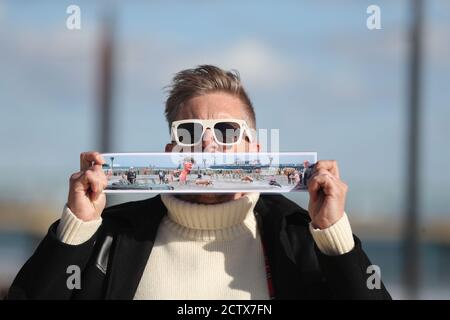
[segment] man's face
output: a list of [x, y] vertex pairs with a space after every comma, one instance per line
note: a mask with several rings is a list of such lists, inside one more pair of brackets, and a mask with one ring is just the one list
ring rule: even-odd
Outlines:
[[[176, 120], [195, 119], [205, 120], [224, 119], [238, 119], [245, 120], [250, 125], [246, 111], [241, 100], [237, 97], [227, 93], [217, 92], [195, 97], [187, 101], [177, 116]], [[259, 146], [256, 142], [251, 143], [245, 134], [241, 142], [232, 146], [226, 146], [218, 144], [214, 138], [213, 132], [208, 128], [202, 138], [201, 145], [196, 147], [188, 148], [184, 147], [182, 151], [188, 151], [192, 152], [196, 151], [207, 152], [259, 152]], [[176, 144], [173, 143], [166, 146], [166, 151], [172, 151]]]
[[[246, 121], [250, 125], [243, 102], [237, 97], [227, 93], [219, 92], [207, 94], [190, 99], [184, 105], [177, 116], [176, 120], [195, 119], [206, 119], [210, 120], [217, 119], [241, 119]], [[240, 143], [229, 147], [220, 145], [216, 142], [210, 129], [207, 129], [202, 139], [201, 148], [201, 152], [259, 152], [259, 146], [255, 141], [251, 142], [244, 136]], [[201, 194], [197, 195], [184, 195], [179, 197], [192, 202], [203, 203], [219, 203], [239, 198], [243, 194]], [[175, 146], [175, 142], [166, 145], [166, 152], [172, 152]], [[191, 151], [195, 151], [193, 146]], [[184, 148], [183, 151], [189, 151]]]

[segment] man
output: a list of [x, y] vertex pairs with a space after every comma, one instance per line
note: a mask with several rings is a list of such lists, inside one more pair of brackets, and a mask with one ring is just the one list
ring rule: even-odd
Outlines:
[[136, 180], [137, 177], [136, 172], [135, 172], [133, 167], [131, 167], [129, 171], [127, 173], [127, 179], [130, 184], [134, 184]]
[[302, 174], [302, 179], [301, 177], [302, 183], [303, 185], [307, 186], [309, 180], [313, 174], [313, 171], [314, 165], [310, 165], [309, 161], [305, 160], [304, 163]]
[[[281, 195], [260, 195], [255, 193], [178, 195], [164, 195], [141, 201], [127, 203], [104, 209], [106, 200], [103, 190], [108, 184], [101, 165], [104, 161], [97, 152], [81, 153], [80, 171], [71, 175], [68, 199], [61, 220], [54, 223], [34, 254], [19, 272], [9, 292], [9, 298], [56, 299], [343, 299], [382, 299], [390, 297], [383, 284], [377, 289], [370, 290], [367, 285], [369, 275], [365, 272], [371, 264], [361, 247], [360, 241], [353, 236], [345, 210], [347, 187], [340, 179], [338, 164], [334, 161], [319, 161], [314, 168], [314, 174], [309, 178], [308, 189], [310, 198], [309, 213]], [[166, 115], [173, 139], [166, 147], [167, 152], [175, 151], [180, 146], [194, 149], [200, 147], [203, 152], [259, 152], [259, 145], [252, 139], [249, 129], [257, 127], [254, 110], [237, 74], [225, 71], [213, 66], [202, 66], [182, 71], [174, 77], [166, 104]], [[81, 285], [76, 289], [68, 285], [68, 266], [77, 266], [81, 271]], [[234, 138], [224, 137], [223, 132], [232, 129], [237, 133]], [[184, 134], [187, 131], [192, 134], [188, 140]]]
[[166, 182], [165, 176], [166, 176], [165, 172], [162, 170], [160, 170], [158, 174], [159, 178], [159, 184], [165, 184]]

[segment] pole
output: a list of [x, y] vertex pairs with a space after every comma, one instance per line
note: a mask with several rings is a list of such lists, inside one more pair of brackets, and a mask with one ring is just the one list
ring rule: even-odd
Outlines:
[[407, 138], [408, 136], [407, 151], [406, 194], [404, 242], [405, 251], [404, 262], [405, 287], [409, 299], [418, 299], [420, 264], [419, 237], [419, 221], [420, 173], [420, 113], [422, 62], [422, 35], [423, 13], [423, 0], [412, 0], [412, 17], [410, 33], [409, 65], [408, 74], [409, 83], [408, 84], [408, 119]]

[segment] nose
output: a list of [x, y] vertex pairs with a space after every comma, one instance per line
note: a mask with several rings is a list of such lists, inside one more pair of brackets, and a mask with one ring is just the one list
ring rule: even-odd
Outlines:
[[202, 139], [202, 146], [203, 152], [214, 152], [218, 150], [219, 149], [219, 145], [217, 143], [214, 138], [213, 131], [212, 133], [211, 129], [206, 129], [205, 133]]

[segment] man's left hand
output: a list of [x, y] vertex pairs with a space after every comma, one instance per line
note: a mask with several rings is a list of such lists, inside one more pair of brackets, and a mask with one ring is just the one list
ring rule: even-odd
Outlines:
[[346, 195], [348, 187], [344, 182], [340, 180], [338, 165], [336, 161], [332, 160], [322, 160], [317, 162], [312, 175], [308, 182], [308, 189], [310, 197], [308, 209], [312, 222], [313, 228], [325, 229], [331, 226], [339, 220], [344, 215]]

